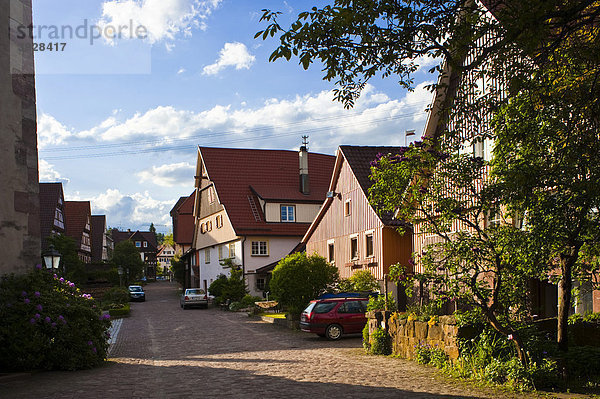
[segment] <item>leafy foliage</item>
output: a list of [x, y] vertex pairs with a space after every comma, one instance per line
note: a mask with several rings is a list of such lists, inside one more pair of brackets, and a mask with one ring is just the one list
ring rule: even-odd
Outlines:
[[107, 330], [110, 325], [109, 320], [102, 315], [94, 300], [89, 295], [83, 294], [70, 281], [52, 275], [44, 270], [37, 270], [26, 275], [18, 276], [3, 276], [0, 282], [0, 344], [3, 348], [0, 352], [0, 369], [5, 370], [22, 370], [45, 369], [75, 370], [99, 366], [107, 356], [108, 342]]
[[369, 300], [367, 306], [367, 311], [385, 310], [392, 311], [397, 311], [397, 305], [396, 301], [391, 293], [388, 293], [387, 299], [382, 293], [378, 295], [369, 297]]
[[243, 274], [243, 271], [239, 265], [235, 265], [232, 259], [226, 259], [220, 262], [222, 266], [230, 269], [230, 274], [221, 290], [221, 294], [219, 297], [219, 302], [223, 302], [227, 300], [234, 302], [239, 302], [248, 292]]
[[173, 278], [182, 286], [186, 285], [185, 284], [185, 262], [181, 259], [179, 255], [175, 255], [171, 261], [171, 270], [173, 273]]
[[370, 353], [376, 355], [388, 355], [392, 353], [391, 339], [389, 335], [385, 329], [381, 328], [377, 328], [370, 336]]
[[140, 277], [141, 277], [144, 269], [144, 263], [140, 257], [140, 253], [133, 242], [129, 240], [125, 240], [116, 244], [113, 252], [113, 256], [110, 262], [117, 267], [121, 266], [124, 271], [124, 280], [126, 285]]
[[306, 306], [310, 301], [318, 296], [331, 286], [338, 280], [339, 276], [337, 268], [328, 263], [326, 259], [316, 254], [309, 256], [304, 253], [295, 253], [284, 258], [280, 261], [273, 271], [270, 283], [270, 288], [273, 296], [293, 314], [299, 314]]
[[379, 285], [376, 279], [372, 273], [368, 270], [360, 270], [355, 273], [348, 279], [343, 279], [339, 281], [337, 285], [337, 289], [341, 292], [370, 292], [375, 291], [380, 289]]
[[61, 259], [59, 267], [59, 274], [72, 281], [78, 284], [83, 284], [87, 282], [87, 276], [83, 262], [80, 260], [77, 249], [77, 245], [74, 239], [66, 235], [61, 235], [56, 234], [47, 238], [48, 244], [52, 244], [57, 251], [61, 254]]

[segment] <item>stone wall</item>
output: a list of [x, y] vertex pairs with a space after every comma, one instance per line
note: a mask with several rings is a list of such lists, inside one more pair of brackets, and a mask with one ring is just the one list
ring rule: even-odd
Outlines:
[[428, 322], [416, 321], [409, 321], [406, 319], [394, 319], [391, 312], [367, 312], [370, 333], [380, 327], [387, 328], [392, 341], [393, 354], [404, 358], [413, 359], [415, 356], [415, 348], [419, 345], [429, 344], [431, 346], [442, 348], [452, 361], [457, 359], [459, 355], [458, 347], [456, 342], [459, 332], [455, 319], [451, 316], [440, 316], [439, 321], [434, 325], [429, 325]]
[[31, 269], [41, 261], [41, 242], [40, 237], [38, 164], [33, 50], [32, 39], [28, 37], [20, 38], [18, 32], [20, 26], [27, 26], [32, 23], [31, 0], [0, 1], [0, 188], [0, 240], [1, 244], [0, 275], [8, 273], [23, 273]]

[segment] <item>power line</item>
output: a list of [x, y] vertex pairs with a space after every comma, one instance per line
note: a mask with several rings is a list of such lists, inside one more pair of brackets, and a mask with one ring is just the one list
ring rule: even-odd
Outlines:
[[[154, 143], [194, 141], [194, 143], [190, 144], [163, 146], [152, 148], [148, 148], [128, 150], [121, 150], [117, 152], [108, 152], [81, 154], [76, 154], [63, 156], [57, 155], [58, 156], [43, 157], [46, 161], [55, 160], [64, 160], [86, 158], [96, 158], [149, 153], [165, 151], [171, 151], [192, 148], [196, 148], [196, 141], [203, 137], [210, 137], [219, 141], [205, 142], [202, 145], [221, 144], [227, 144], [270, 139], [283, 137], [287, 137], [305, 133], [312, 133], [325, 130], [334, 129], [338, 129], [342, 127], [358, 126], [402, 119], [424, 113], [424, 111], [417, 113], [403, 114], [361, 122], [350, 122], [346, 124], [337, 124], [334, 126], [325, 126], [317, 128], [308, 128], [287, 133], [275, 133], [270, 135], [247, 137], [240, 137], [224, 140], [220, 137], [226, 136], [237, 135], [240, 133], [230, 132], [224, 132], [210, 133], [179, 139], [165, 139], [149, 141], [139, 141], [124, 143], [106, 144], [64, 148], [48, 149], [39, 152], [52, 151], [53, 153], [63, 151], [80, 151], [109, 148], [114, 149], [121, 147], [146, 145]], [[272, 126], [268, 127], [248, 129], [241, 134], [254, 133], [264, 131], [269, 131], [280, 127], [278, 126]], [[288, 125], [312, 122], [316, 120], [297, 122]], [[335, 118], [326, 118], [329, 120], [342, 118], [337, 117]]]

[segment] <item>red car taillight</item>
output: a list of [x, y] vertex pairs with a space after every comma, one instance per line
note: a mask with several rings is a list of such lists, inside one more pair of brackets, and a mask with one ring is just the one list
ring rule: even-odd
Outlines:
[[189, 300], [189, 297], [187, 296], [186, 295], [184, 299], [186, 300]]
[[205, 295], [204, 297], [205, 301], [207, 299], [207, 295]]

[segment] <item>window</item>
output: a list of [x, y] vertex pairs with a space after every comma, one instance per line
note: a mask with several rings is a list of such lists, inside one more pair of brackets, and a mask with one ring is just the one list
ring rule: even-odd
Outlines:
[[475, 157], [484, 158], [485, 153], [484, 152], [484, 139], [481, 137], [476, 137], [473, 141], [473, 156]]
[[145, 249], [148, 245], [148, 242], [146, 241], [143, 242], [143, 246]]
[[200, 228], [202, 234], [205, 234], [206, 232], [206, 225], [205, 223], [201, 223]]
[[367, 233], [365, 237], [365, 257], [373, 257], [374, 255], [373, 242], [373, 233]]
[[207, 232], [212, 230], [212, 223], [211, 221], [207, 221], [206, 224], [206, 230]]
[[137, 241], [136, 240], [135, 245], [137, 248], [141, 248], [141, 241]]
[[212, 186], [208, 188], [207, 192], [209, 203], [211, 204], [215, 202], [215, 196], [214, 187]]
[[343, 303], [338, 310], [338, 313], [363, 313], [367, 310], [364, 306], [364, 301], [350, 301]]
[[254, 256], [268, 256], [268, 246], [267, 241], [252, 241], [251, 246], [251, 255]]
[[204, 250], [205, 260], [205, 264], [211, 263], [210, 262], [210, 250], [211, 249], [207, 248]]
[[358, 259], [358, 237], [354, 237], [350, 238], [350, 246], [351, 256], [351, 260], [355, 260]]
[[500, 225], [502, 221], [502, 217], [501, 212], [499, 207], [496, 206], [491, 208], [488, 212], [487, 219], [487, 227], [499, 226]]
[[235, 243], [230, 243], [229, 246], [229, 258], [235, 258]]
[[322, 314], [327, 313], [332, 310], [336, 306], [337, 302], [320, 302], [315, 305], [313, 309], [314, 313], [318, 314]]
[[89, 216], [88, 216], [85, 227], [86, 228], [84, 229], [89, 231], [90, 229], [90, 220]]
[[224, 247], [226, 246], [222, 245], [218, 247], [218, 256], [219, 260], [223, 260], [225, 258], [224, 253]]
[[215, 219], [215, 223], [217, 228], [221, 228], [223, 225], [223, 219], [222, 215], [217, 215]]
[[286, 205], [281, 205], [281, 222], [295, 222], [295, 208], [294, 206]]
[[258, 278], [256, 281], [256, 288], [259, 290], [264, 290], [265, 288], [265, 279], [263, 278]]
[[328, 260], [330, 263], [334, 263], [335, 261], [335, 253], [334, 242], [330, 242], [329, 244], [328, 242]]
[[350, 216], [351, 214], [351, 200], [349, 199], [350, 200], [346, 200], [344, 204], [344, 216]]

